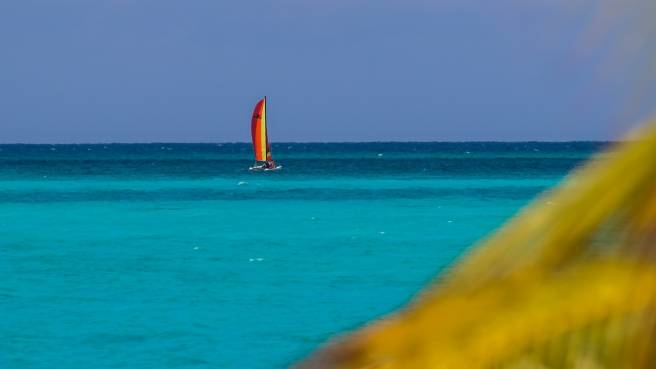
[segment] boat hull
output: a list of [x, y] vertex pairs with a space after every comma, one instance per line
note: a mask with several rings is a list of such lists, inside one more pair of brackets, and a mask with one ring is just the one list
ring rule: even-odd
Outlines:
[[263, 166], [254, 166], [249, 168], [250, 171], [276, 171], [282, 169], [282, 166], [280, 165], [273, 168], [266, 168]]

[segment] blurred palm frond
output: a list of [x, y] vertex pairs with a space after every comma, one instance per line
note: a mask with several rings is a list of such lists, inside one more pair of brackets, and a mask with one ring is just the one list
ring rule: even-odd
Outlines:
[[514, 368], [630, 368], [635, 369], [655, 367], [656, 357], [656, 122], [595, 159], [572, 175], [558, 188], [539, 198], [495, 234], [477, 246], [404, 310], [334, 342], [297, 365], [297, 369], [317, 368], [334, 369]]

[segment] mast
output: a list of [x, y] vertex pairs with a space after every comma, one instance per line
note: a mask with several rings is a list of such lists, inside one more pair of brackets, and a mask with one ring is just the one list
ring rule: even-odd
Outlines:
[[268, 138], [268, 134], [269, 126], [268, 121], [269, 119], [267, 109], [267, 97], [265, 94], [264, 99], [264, 115], [266, 118], [265, 125], [266, 123], [266, 154], [265, 159], [268, 163], [268, 157], [270, 153], [270, 146]]

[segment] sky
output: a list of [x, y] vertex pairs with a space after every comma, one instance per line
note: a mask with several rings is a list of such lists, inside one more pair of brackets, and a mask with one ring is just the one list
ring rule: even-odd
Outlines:
[[647, 114], [656, 94], [647, 85], [643, 40], [635, 38], [645, 29], [632, 29], [628, 24], [652, 24], [635, 20], [645, 9], [633, 8], [633, 13], [589, 5], [590, 1], [448, 0], [243, 0], [237, 1], [215, 0], [4, 0], [0, 2], [0, 143], [184, 142], [222, 142], [249, 141], [251, 110], [260, 97], [268, 95], [269, 138], [273, 141], [519, 141], [614, 140]]

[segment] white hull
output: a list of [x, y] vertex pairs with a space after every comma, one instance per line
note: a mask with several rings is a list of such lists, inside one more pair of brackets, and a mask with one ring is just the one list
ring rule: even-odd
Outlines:
[[251, 171], [276, 171], [281, 169], [282, 167], [283, 166], [279, 165], [274, 168], [266, 168], [263, 166], [253, 166], [248, 169]]

